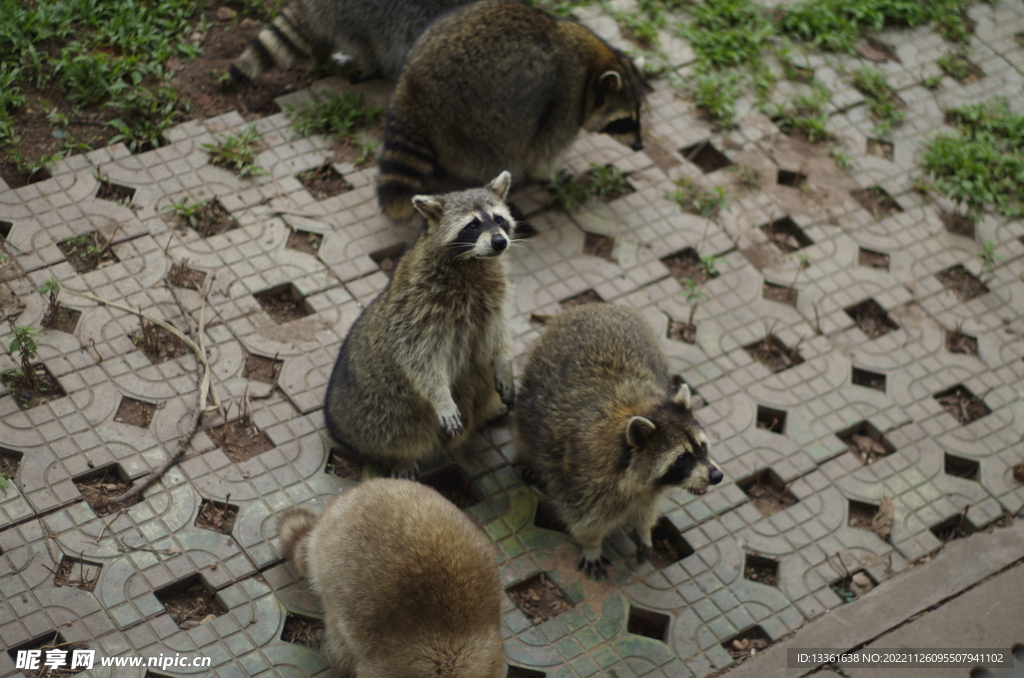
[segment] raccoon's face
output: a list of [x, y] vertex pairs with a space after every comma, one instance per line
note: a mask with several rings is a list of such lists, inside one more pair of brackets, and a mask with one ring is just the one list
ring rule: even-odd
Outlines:
[[456, 250], [459, 258], [466, 259], [499, 256], [508, 246], [514, 233], [516, 224], [509, 208], [504, 201], [511, 182], [511, 174], [505, 171], [485, 187], [441, 196], [414, 196], [413, 204], [427, 220], [427, 230], [435, 229], [448, 245]]
[[645, 91], [641, 76], [634, 63], [624, 56], [620, 56], [616, 67], [603, 73], [594, 84], [594, 108], [584, 121], [583, 127], [588, 131], [608, 134], [621, 143], [636, 151], [644, 149], [641, 137], [640, 111], [644, 101]]

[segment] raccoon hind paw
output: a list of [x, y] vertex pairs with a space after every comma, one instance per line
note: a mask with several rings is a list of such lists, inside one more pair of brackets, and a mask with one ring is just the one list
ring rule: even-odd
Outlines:
[[443, 431], [451, 438], [455, 438], [463, 433], [463, 426], [460, 415], [457, 411], [455, 414], [439, 414], [439, 422]]
[[515, 396], [515, 391], [514, 384], [510, 382], [506, 384], [500, 382], [496, 385], [496, 389], [500, 397], [502, 403], [509, 409], [513, 407]]
[[642, 543], [637, 547], [636, 558], [637, 563], [640, 564], [647, 562], [652, 552], [652, 545]]

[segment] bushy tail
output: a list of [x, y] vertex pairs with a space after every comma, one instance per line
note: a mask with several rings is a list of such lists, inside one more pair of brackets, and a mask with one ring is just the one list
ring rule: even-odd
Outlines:
[[315, 44], [313, 39], [303, 27], [307, 25], [304, 19], [305, 3], [294, 0], [284, 7], [272, 23], [263, 28], [246, 46], [242, 54], [235, 60], [230, 69], [230, 74], [234, 83], [241, 84], [253, 80], [265, 71], [277, 66], [284, 68], [289, 66], [298, 58], [311, 56], [314, 52]]
[[403, 221], [412, 215], [413, 209], [411, 198], [415, 195], [422, 192], [425, 178], [434, 174], [436, 169], [436, 154], [428, 143], [417, 139], [392, 118], [388, 120], [380, 163], [378, 191], [379, 204], [384, 213], [394, 221]]
[[317, 521], [317, 516], [307, 509], [302, 507], [291, 507], [283, 512], [278, 520], [277, 527], [277, 533], [281, 540], [288, 560], [300, 575], [304, 578], [309, 576], [309, 560], [308, 555], [309, 543], [308, 538]]

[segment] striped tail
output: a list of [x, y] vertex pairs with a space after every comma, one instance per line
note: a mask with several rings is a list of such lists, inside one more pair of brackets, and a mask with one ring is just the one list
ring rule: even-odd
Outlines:
[[234, 62], [230, 68], [230, 74], [234, 83], [243, 84], [252, 81], [262, 73], [277, 66], [284, 68], [289, 66], [297, 59], [313, 55], [317, 44], [301, 29], [307, 24], [303, 19], [305, 3], [293, 1], [283, 8], [273, 22], [262, 29], [246, 46], [243, 52]]
[[277, 533], [283, 543], [284, 550], [288, 560], [298, 573], [304, 578], [309, 577], [309, 536], [317, 521], [317, 516], [307, 509], [302, 507], [290, 507], [280, 514], [277, 525]]
[[393, 119], [389, 119], [385, 134], [383, 151], [380, 159], [378, 193], [379, 203], [383, 212], [394, 221], [403, 221], [413, 214], [412, 197], [423, 191], [424, 181], [427, 177], [434, 175], [437, 166], [435, 153], [428, 143], [417, 140]]

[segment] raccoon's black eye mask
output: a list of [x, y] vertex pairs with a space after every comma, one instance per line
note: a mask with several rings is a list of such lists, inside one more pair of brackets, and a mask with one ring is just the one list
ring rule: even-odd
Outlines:
[[602, 129], [599, 133], [618, 135], [633, 133], [637, 132], [640, 128], [639, 121], [631, 118], [620, 118], [611, 122]]

